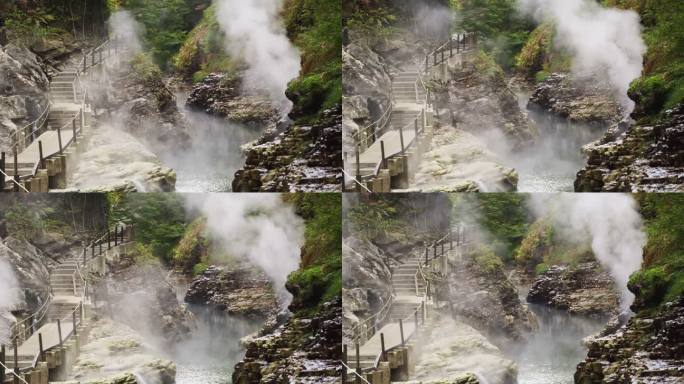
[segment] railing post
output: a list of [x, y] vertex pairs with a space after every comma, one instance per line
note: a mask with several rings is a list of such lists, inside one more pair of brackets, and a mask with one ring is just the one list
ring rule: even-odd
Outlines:
[[100, 49], [99, 52], [99, 63], [102, 63], [103, 62], [103, 58], [102, 49]]
[[421, 306], [422, 318], [422, 323], [420, 324], [424, 325], [425, 324], [426, 314], [425, 302], [423, 301], [422, 300]]
[[427, 73], [429, 69], [429, 55], [426, 55], [425, 58], [425, 72]]
[[434, 244], [433, 247], [433, 259], [437, 257], [437, 244]]
[[429, 299], [431, 299], [431, 292], [430, 288], [431, 284], [430, 285], [430, 280], [427, 280], [426, 283], [426, 297]]
[[445, 52], [443, 48], [441, 51], [441, 62], [442, 64], [445, 60], [444, 53]]
[[444, 253], [444, 242], [441, 242], [441, 254], [443, 257]]
[[63, 345], [63, 340], [61, 324], [61, 320], [59, 319], [57, 319], [58, 334], [59, 340], [59, 346], [62, 347]]
[[16, 338], [15, 338], [13, 343], [14, 357], [14, 369], [13, 367], [14, 375], [14, 384], [19, 384], [19, 373], [20, 373], [18, 365], [18, 344]]
[[74, 336], [78, 337], [77, 331], [76, 314], [74, 310], [72, 313], [72, 320], [73, 332]]
[[401, 342], [402, 348], [405, 344], [404, 331], [403, 325], [403, 321], [400, 317], [399, 322], [400, 332]]
[[6, 372], [4, 366], [6, 365], [5, 361], [6, 361], [5, 357], [6, 353], [6, 348], [4, 344], [3, 343], [0, 347], [0, 363], [3, 367], [0, 367], [0, 383], [5, 384]]
[[59, 149], [59, 153], [61, 154], [63, 153], [63, 149], [61, 133], [61, 127], [58, 127], [57, 130], [58, 141]]
[[433, 53], [433, 65], [434, 67], [437, 63], [437, 53], [435, 50]]
[[111, 241], [110, 229], [108, 227], [107, 232], [106, 238], [107, 240], [107, 245], [108, 249], [111, 249], [110, 241]]
[[[102, 242], [100, 242], [98, 243], [99, 247], [99, 255], [103, 254], [102, 253]], [[109, 244], [108, 242], [108, 246], [109, 248]]]
[[42, 333], [40, 333], [38, 334], [39, 344], [39, 360], [41, 361], [45, 361], [44, 350]]
[[114, 245], [117, 246], [118, 244], [118, 226], [115, 226], [114, 241]]
[[95, 245], [93, 242], [91, 245], [91, 258], [95, 256]]
[[380, 143], [381, 145], [381, 168], [385, 169], [386, 168], [387, 168], [386, 162], [385, 151], [384, 142], [382, 139]]
[[38, 141], [39, 153], [39, 159], [40, 169], [45, 169], [45, 161], [43, 151], [42, 140], [40, 140]]
[[380, 334], [381, 344], [381, 361], [387, 361], [385, 344], [384, 333], [382, 333]]
[[360, 346], [357, 342], [355, 346], [356, 352], [356, 384], [361, 384], [361, 373], [360, 352]]
[[[4, 191], [6, 179], [5, 181], [6, 166], [5, 168], [6, 156], [4, 151], [2, 151], [0, 157], [0, 168], [2, 171], [2, 173], [0, 173], [0, 186]], [[4, 384], [1, 380], [0, 383]]]
[[94, 66], [95, 64], [95, 50], [91, 50], [91, 66]]
[[414, 312], [414, 332], [416, 332], [418, 328], [418, 310], [417, 308]]
[[73, 139], [74, 144], [77, 144], [77, 133], [76, 122], [76, 118], [72, 120]]
[[87, 64], [87, 54], [84, 54], [83, 63], [83, 72], [87, 71], [86, 70]]
[[82, 301], [79, 305], [79, 320], [80, 318], [79, 324], [83, 321], [84, 317], [84, 312], [83, 303]]
[[343, 351], [342, 360], [344, 364], [342, 367], [342, 384], [347, 384], [347, 372], [348, 358], [347, 353], [348, 355], [348, 349], [347, 344], [343, 344]]
[[425, 265], [427, 265], [429, 261], [429, 255], [428, 257], [429, 247], [426, 247], [425, 250]]
[[451, 36], [449, 40], [449, 45], [450, 57], [453, 57], [453, 39]]
[[399, 129], [400, 139], [401, 151], [402, 155], [403, 155], [405, 151], [404, 141], [403, 130], [403, 129], [400, 125]]

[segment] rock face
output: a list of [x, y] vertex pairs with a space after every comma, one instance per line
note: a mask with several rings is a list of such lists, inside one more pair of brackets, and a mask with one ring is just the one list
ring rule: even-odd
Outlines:
[[352, 335], [348, 332], [360, 321], [375, 313], [385, 304], [386, 300], [391, 294], [390, 290], [391, 284], [391, 257], [370, 242], [351, 237], [346, 239], [343, 249], [343, 280], [344, 334], [344, 343], [351, 344]]
[[283, 383], [322, 384], [339, 382], [341, 375], [341, 349], [339, 344], [341, 337], [341, 297], [323, 304], [321, 309], [312, 316], [294, 316], [272, 333], [246, 342], [246, 357], [236, 365], [232, 378], [234, 384], [279, 384]]
[[498, 267], [483, 257], [478, 249], [467, 253], [450, 261], [449, 273], [445, 281], [438, 285], [437, 296], [443, 301], [448, 301], [449, 307], [453, 316], [474, 327], [485, 334], [496, 344], [512, 341], [522, 341], [538, 328], [537, 321], [533, 313], [523, 306], [519, 299], [516, 287], [509, 281], [502, 266]]
[[30, 313], [39, 306], [47, 297], [49, 286], [48, 258], [44, 253], [27, 241], [11, 237], [6, 237], [0, 241], [0, 262], [4, 262], [6, 266], [10, 267], [15, 280], [18, 284], [16, 287], [14, 304], [9, 310], [16, 312], [25, 312]]
[[513, 150], [520, 149], [532, 144], [536, 139], [537, 132], [520, 110], [516, 96], [507, 85], [502, 74], [498, 72], [482, 57], [477, 57], [458, 60], [452, 60], [448, 62], [447, 74], [445, 78], [440, 78], [440, 74], [435, 74], [428, 85], [432, 90], [435, 98], [434, 107], [444, 115], [438, 119], [439, 125], [453, 126], [480, 136], [493, 132], [504, 135]]
[[11, 143], [10, 135], [16, 130], [21, 128], [37, 118], [47, 105], [47, 95], [49, 83], [48, 79], [36, 55], [26, 48], [22, 48], [9, 44], [4, 47], [0, 46], [0, 147], [7, 149]]
[[195, 278], [191, 283], [185, 297], [185, 301], [192, 304], [200, 304], [213, 306], [217, 309], [225, 311], [229, 314], [255, 319], [265, 319], [275, 315], [279, 308], [278, 301], [267, 276], [262, 272], [256, 270], [252, 267], [246, 267], [231, 269], [227, 269], [215, 266], [211, 266], [201, 275]]
[[229, 76], [224, 74], [213, 73], [194, 86], [186, 102], [188, 106], [211, 114], [223, 116], [229, 121], [253, 126], [257, 128], [274, 124], [279, 120], [280, 114], [277, 109], [270, 101], [263, 91], [245, 89], [242, 85], [241, 74]]
[[178, 342], [187, 338], [195, 327], [195, 318], [185, 307], [178, 302], [175, 290], [166, 280], [165, 273], [159, 265], [137, 265], [133, 255], [126, 255], [117, 262], [110, 265], [111, 271], [107, 279], [102, 281], [95, 285], [96, 295], [108, 298], [109, 304], [106, 309], [114, 320], [134, 328], [143, 334], [155, 336], [170, 343]]
[[505, 167], [498, 163], [495, 155], [487, 148], [487, 144], [470, 132], [460, 130], [445, 124], [434, 131], [430, 150], [421, 156], [421, 161], [417, 168], [414, 181], [412, 185], [415, 189], [427, 192], [493, 192], [516, 191], [518, 176], [514, 169]]
[[574, 190], [584, 192], [635, 192], [639, 191], [650, 192], [684, 192], [684, 104], [680, 104], [676, 108], [666, 111], [663, 118], [655, 125], [637, 124], [622, 122], [613, 126], [602, 139], [585, 147], [588, 160], [587, 166], [578, 173]]
[[675, 301], [664, 304], [661, 308], [650, 314], [643, 312], [629, 320], [628, 324], [611, 334], [593, 339], [589, 343], [588, 357], [578, 365], [575, 375], [575, 383], [582, 384], [604, 383], [609, 384], [634, 383], [655, 384], [668, 384], [681, 383], [681, 379], [684, 375], [684, 297], [679, 297]]
[[412, 379], [417, 383], [443, 383], [476, 384], [491, 383], [512, 384], [516, 383], [518, 370], [515, 362], [505, 358], [502, 352], [488, 341], [486, 337], [479, 333], [472, 327], [449, 318], [442, 317], [428, 327], [429, 334], [424, 336], [425, 341], [421, 342], [419, 356]]
[[616, 314], [619, 308], [619, 295], [615, 288], [615, 284], [609, 273], [603, 270], [597, 262], [583, 263], [576, 267], [564, 266], [552, 266], [535, 280], [527, 298], [528, 302], [547, 305], [559, 309], [567, 310], [571, 314], [583, 315], [598, 318], [606, 318]]
[[236, 192], [331, 192], [340, 191], [342, 187], [341, 120], [341, 106], [324, 111], [317, 121], [309, 125], [293, 124], [285, 128], [275, 127], [270, 129], [256, 142], [246, 145], [244, 150], [246, 159], [244, 167], [236, 172], [231, 189]]
[[619, 104], [613, 96], [609, 86], [604, 82], [591, 78], [572, 78], [569, 74], [553, 73], [536, 87], [529, 101], [528, 108], [544, 110], [567, 119], [572, 122], [578, 122], [603, 126], [617, 123], [621, 118], [623, 112]]
[[68, 375], [68, 379], [84, 384], [141, 384], [146, 383], [175, 384], [176, 370], [175, 364], [171, 361], [160, 358], [156, 352], [145, 343], [145, 338], [132, 328], [105, 318], [95, 319], [88, 343], [81, 346], [80, 354], [72, 370]]

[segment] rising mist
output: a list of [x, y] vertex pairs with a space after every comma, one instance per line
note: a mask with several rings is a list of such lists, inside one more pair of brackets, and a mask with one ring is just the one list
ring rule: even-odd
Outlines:
[[572, 55], [574, 72], [581, 75], [596, 74], [607, 79], [613, 88], [622, 105], [628, 114], [634, 109], [634, 103], [627, 95], [629, 84], [641, 74], [646, 46], [641, 36], [640, 18], [636, 12], [604, 7], [593, 0], [518, 0], [519, 9], [524, 13], [533, 16], [538, 22], [553, 21], [556, 29], [556, 43]]
[[19, 299], [18, 294], [19, 285], [13, 270], [9, 264], [4, 259], [0, 258], [0, 344], [8, 342], [10, 336], [10, 331], [9, 327], [12, 322], [11, 314], [9, 313], [12, 307], [17, 304]]

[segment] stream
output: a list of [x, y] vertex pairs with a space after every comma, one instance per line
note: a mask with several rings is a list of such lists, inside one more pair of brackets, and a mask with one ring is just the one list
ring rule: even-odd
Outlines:
[[[565, 311], [538, 304], [526, 303], [528, 308], [536, 315], [539, 322], [539, 331], [526, 342], [514, 346], [507, 351], [510, 357], [518, 362], [518, 384], [573, 384], [577, 364], [587, 357], [587, 349], [581, 341], [586, 337], [596, 334], [602, 330], [608, 320], [599, 320], [570, 314]], [[526, 290], [520, 289], [525, 296], [521, 296], [521, 302], [526, 302]]]
[[259, 138], [262, 133], [260, 129], [227, 122], [224, 118], [189, 109], [186, 105], [187, 93], [177, 92], [176, 97], [177, 107], [187, 120], [194, 135], [192, 145], [188, 148], [182, 148], [177, 153], [160, 155], [165, 165], [174, 169], [177, 175], [176, 186], [176, 192], [230, 192], [232, 188], [231, 184], [236, 171], [242, 167], [244, 163], [241, 146]]
[[574, 192], [574, 183], [577, 172], [587, 163], [581, 147], [602, 137], [608, 127], [598, 127], [570, 122], [565, 119], [544, 111], [527, 110], [527, 105], [530, 93], [518, 92], [518, 101], [521, 111], [526, 114], [536, 125], [539, 131], [539, 141], [525, 152], [511, 154], [511, 164], [519, 172], [518, 192]]
[[[208, 306], [200, 305], [188, 305], [187, 307], [195, 316], [197, 320], [197, 329], [190, 338], [176, 345], [171, 352], [171, 358], [176, 364], [176, 384], [231, 384], [235, 364], [243, 358], [245, 351], [240, 343], [240, 339], [257, 331], [261, 328], [262, 324], [258, 322], [251, 322], [232, 316]], [[178, 296], [181, 303], [185, 294], [185, 289], [178, 289]]]

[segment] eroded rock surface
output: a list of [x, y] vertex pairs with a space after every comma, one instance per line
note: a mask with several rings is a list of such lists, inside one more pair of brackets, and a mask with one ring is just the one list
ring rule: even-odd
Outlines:
[[321, 309], [311, 316], [295, 316], [269, 334], [247, 341], [245, 358], [236, 365], [232, 378], [234, 384], [278, 384], [285, 383], [322, 384], [339, 382], [341, 375], [341, 351], [340, 344], [342, 327], [341, 322], [341, 298], [339, 297], [322, 305]]
[[275, 315], [279, 307], [277, 298], [272, 288], [270, 281], [266, 275], [252, 267], [233, 268], [229, 269], [215, 266], [211, 266], [191, 282], [185, 297], [185, 301], [192, 304], [199, 304], [208, 305], [233, 315], [256, 319], [264, 319]]
[[644, 311], [631, 319], [625, 327], [620, 328], [614, 333], [593, 339], [589, 343], [588, 357], [578, 365], [575, 375], [575, 383], [582, 384], [604, 383], [609, 384], [634, 383], [653, 384], [669, 384], [680, 383], [684, 374], [684, 297], [680, 297], [674, 301], [665, 304], [659, 309], [649, 314]]
[[575, 190], [585, 192], [635, 192], [639, 191], [650, 192], [684, 192], [684, 103], [666, 112], [663, 118], [656, 124], [635, 124], [628, 122], [622, 122], [613, 126], [602, 139], [585, 147], [588, 160], [587, 166], [578, 173], [575, 183]]
[[551, 267], [545, 272], [536, 278], [527, 296], [527, 302], [547, 305], [559, 309], [567, 310], [569, 313], [600, 318], [606, 318], [617, 313], [619, 306], [619, 295], [616, 290], [614, 281], [608, 272], [604, 271], [596, 261], [591, 263], [583, 263], [575, 267], [560, 265]]

